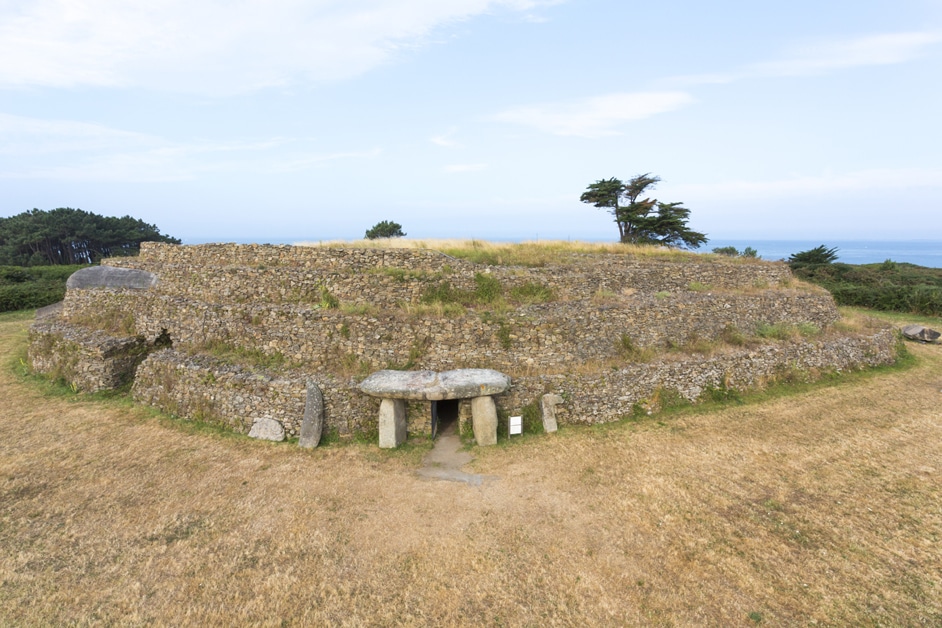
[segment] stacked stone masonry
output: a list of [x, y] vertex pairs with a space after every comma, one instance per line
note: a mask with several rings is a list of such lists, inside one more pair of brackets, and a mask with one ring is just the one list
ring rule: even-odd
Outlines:
[[[729, 351], [718, 356], [631, 363], [622, 355], [626, 342], [639, 349], [714, 340], [733, 330], [750, 335], [765, 324], [811, 324], [825, 330], [840, 317], [830, 295], [809, 289], [785, 287], [793, 281], [786, 264], [765, 262], [732, 263], [719, 260], [671, 261], [614, 255], [571, 255], [556, 265], [537, 268], [483, 266], [432, 251], [242, 245], [178, 246], [144, 242], [140, 257], [105, 260], [106, 265], [150, 271], [159, 278], [151, 290], [109, 289], [68, 290], [59, 321], [34, 325], [30, 356], [35, 370], [63, 374], [94, 371], [96, 361], [132, 364], [134, 398], [178, 415], [205, 419], [246, 433], [256, 417], [270, 417], [282, 422], [289, 437], [299, 434], [307, 379], [315, 380], [325, 396], [325, 430], [343, 434], [375, 431], [379, 401], [357, 391], [357, 383], [373, 371], [389, 368], [428, 369], [490, 368], [509, 374], [514, 382], [509, 392], [495, 397], [501, 416], [518, 412], [549, 392], [561, 394], [567, 402], [557, 407], [560, 423], [594, 423], [614, 420], [631, 413], [636, 404], [654, 406], [661, 390], [669, 389], [692, 401], [710, 388], [755, 386], [787, 369], [818, 370], [855, 368], [894, 361], [895, 336], [885, 330], [869, 336], [838, 335]], [[446, 282], [457, 290], [473, 290], [478, 273], [496, 278], [506, 290], [530, 283], [551, 288], [553, 301], [493, 311], [471, 309], [452, 317], [409, 311], [431, 287]], [[408, 403], [409, 432], [427, 432], [430, 420], [429, 403]], [[102, 331], [81, 331], [96, 321], [126, 321], [121, 332], [109, 339]], [[240, 354], [270, 357], [268, 370], [239, 359]], [[173, 342], [173, 349], [154, 350], [138, 368], [140, 358], [157, 340]], [[124, 347], [105, 360], [96, 353], [98, 345]], [[130, 377], [98, 375], [102, 388]]]
[[143, 337], [133, 337], [117, 338], [100, 331], [69, 325], [56, 321], [45, 320], [35, 323], [30, 331], [28, 358], [33, 369], [67, 381], [77, 390], [84, 392], [96, 392], [118, 388], [128, 383], [133, 379], [136, 368], [147, 355], [147, 344]]

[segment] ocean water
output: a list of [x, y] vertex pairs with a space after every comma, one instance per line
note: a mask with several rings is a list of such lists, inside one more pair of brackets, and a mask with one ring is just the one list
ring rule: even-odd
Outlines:
[[897, 262], [905, 262], [928, 267], [942, 268], [942, 241], [923, 240], [903, 241], [873, 241], [851, 240], [844, 241], [828, 240], [817, 241], [805, 240], [730, 240], [712, 239], [702, 248], [702, 252], [711, 252], [713, 248], [733, 246], [740, 251], [750, 246], [758, 251], [759, 256], [767, 260], [787, 259], [792, 254], [814, 248], [823, 244], [828, 248], [837, 247], [838, 262], [851, 264], [863, 264], [883, 262], [888, 259]]

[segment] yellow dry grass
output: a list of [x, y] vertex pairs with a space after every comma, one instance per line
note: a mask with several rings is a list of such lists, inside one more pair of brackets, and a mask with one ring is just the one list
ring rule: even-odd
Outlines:
[[483, 263], [502, 265], [541, 266], [561, 263], [565, 261], [560, 255], [579, 253], [621, 255], [672, 260], [687, 260], [694, 259], [728, 264], [751, 263], [764, 263], [760, 260], [703, 253], [696, 253], [684, 250], [652, 245], [637, 245], [612, 242], [595, 242], [548, 240], [516, 242], [498, 242], [470, 239], [432, 239], [381, 238], [370, 240], [335, 240], [315, 242], [297, 242], [296, 246], [318, 246], [331, 248], [384, 248], [427, 249], [440, 251], [452, 256]]
[[[915, 347], [917, 366], [749, 405], [597, 428], [565, 428], [556, 435], [522, 438], [504, 446], [474, 450], [473, 471], [494, 477], [480, 486], [422, 479], [415, 474], [424, 447], [389, 453], [370, 445], [349, 444], [308, 451], [183, 427], [126, 404], [50, 396], [4, 367], [0, 373], [0, 625], [378, 625], [642, 626], [853, 625], [910, 626], [942, 624], [942, 349], [937, 346]], [[0, 320], [0, 358], [4, 363], [24, 345], [26, 321]]]
[[548, 240], [516, 242], [496, 242], [484, 240], [453, 238], [414, 239], [400, 237], [401, 238], [386, 238], [351, 240], [332, 240], [313, 242], [297, 242], [297, 246], [347, 247], [356, 248], [390, 248], [442, 250], [447, 249], [461, 249], [506, 250], [522, 246], [551, 248], [575, 252], [622, 253], [656, 250], [666, 250], [659, 247], [629, 245], [612, 242], [595, 243], [576, 241]]

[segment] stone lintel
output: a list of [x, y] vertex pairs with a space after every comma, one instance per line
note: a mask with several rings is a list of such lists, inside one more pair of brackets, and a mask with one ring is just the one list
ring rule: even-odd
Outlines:
[[68, 290], [104, 288], [119, 289], [124, 288], [146, 290], [154, 287], [157, 283], [157, 276], [150, 272], [142, 270], [108, 266], [93, 266], [78, 270], [69, 277], [66, 284]]
[[459, 399], [487, 396], [503, 393], [510, 387], [511, 381], [509, 376], [491, 369], [459, 369], [438, 373], [434, 371], [404, 371], [386, 370], [375, 372], [364, 380], [359, 387], [361, 391], [368, 395], [385, 399], [397, 399], [427, 401], [433, 401]]

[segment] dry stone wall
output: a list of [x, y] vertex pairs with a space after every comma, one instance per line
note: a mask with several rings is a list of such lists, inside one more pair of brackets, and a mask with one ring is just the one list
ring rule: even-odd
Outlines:
[[[893, 335], [833, 336], [735, 351], [710, 358], [695, 357], [642, 364], [627, 363], [623, 352], [626, 342], [639, 349], [714, 340], [734, 329], [749, 335], [763, 325], [809, 323], [826, 330], [840, 315], [827, 293], [784, 287], [792, 281], [787, 266], [779, 263], [735, 263], [708, 259], [684, 262], [611, 255], [568, 255], [564, 263], [538, 268], [486, 267], [431, 251], [315, 248], [257, 245], [215, 245], [183, 246], [143, 243], [140, 257], [105, 260], [108, 265], [154, 272], [158, 283], [151, 289], [69, 289], [58, 322], [35, 326], [30, 358], [37, 371], [64, 373], [83, 382], [82, 388], [96, 389], [124, 381], [135, 371], [133, 394], [137, 399], [183, 417], [200, 418], [246, 432], [257, 417], [281, 421], [289, 437], [298, 435], [308, 379], [315, 381], [324, 394], [326, 430], [344, 434], [375, 431], [378, 402], [357, 391], [356, 384], [369, 373], [384, 368], [426, 369], [493, 368], [513, 377], [512, 390], [496, 399], [502, 415], [519, 412], [548, 392], [561, 393], [568, 401], [559, 408], [561, 422], [604, 422], [630, 413], [635, 404], [657, 405], [658, 391], [666, 388], [692, 400], [709, 388], [754, 386], [785, 369], [842, 369], [893, 361]], [[472, 290], [479, 273], [496, 278], [505, 290], [530, 283], [552, 288], [553, 302], [492, 310], [470, 308], [454, 318], [418, 313], [401, 306], [418, 302], [429, 287], [445, 282], [459, 290]], [[127, 323], [129, 338], [115, 338], [85, 329], [96, 320]], [[428, 430], [429, 403], [409, 404], [410, 431]], [[173, 350], [156, 351], [156, 341], [173, 343]]]
[[[561, 394], [565, 401], [557, 407], [557, 418], [564, 423], [597, 424], [632, 415], [637, 407], [653, 411], [658, 410], [660, 396], [668, 390], [691, 402], [711, 390], [745, 390], [786, 375], [810, 378], [816, 372], [850, 370], [893, 363], [898, 339], [891, 330], [883, 330], [872, 335], [792, 342], [736, 351], [713, 357], [692, 356], [681, 360], [668, 360], [647, 364], [630, 364], [614, 370], [586, 373], [539, 374], [515, 378], [508, 393], [494, 397], [501, 416], [518, 415], [548, 392]], [[207, 356], [192, 356], [179, 351], [163, 350], [149, 356], [138, 370], [133, 389], [134, 399], [179, 416], [223, 425], [247, 433], [256, 417], [270, 417], [282, 423], [288, 436], [297, 437], [304, 410], [307, 375], [293, 370], [279, 375], [225, 363]], [[358, 393], [354, 382], [319, 376], [317, 382], [325, 397], [325, 425], [342, 435], [374, 432], [379, 400]], [[409, 403], [409, 433], [428, 434], [430, 419], [430, 403], [414, 402]]]
[[146, 357], [147, 343], [143, 337], [114, 337], [104, 332], [66, 324], [53, 320], [43, 320], [34, 324], [30, 330], [29, 339], [28, 358], [33, 369], [65, 380], [82, 392], [95, 392], [117, 388], [131, 381], [138, 364]]
[[883, 330], [871, 335], [837, 337], [821, 340], [805, 340], [771, 344], [747, 350], [733, 351], [710, 357], [691, 356], [680, 360], [667, 360], [646, 364], [631, 364], [608, 372], [543, 374], [515, 381], [510, 393], [499, 401], [508, 412], [516, 413], [548, 392], [561, 393], [566, 402], [556, 408], [564, 423], [596, 424], [632, 415], [636, 405], [651, 412], [659, 409], [659, 395], [674, 393], [692, 403], [709, 391], [746, 390], [783, 377], [814, 378], [818, 373], [850, 371], [868, 367], [892, 364], [896, 358], [898, 340], [894, 330]]
[[[298, 369], [287, 369], [278, 373], [270, 373], [264, 369], [232, 364], [208, 355], [193, 355], [171, 349], [164, 349], [150, 355], [137, 370], [132, 391], [134, 399], [177, 416], [222, 425], [247, 434], [256, 418], [267, 417], [281, 422], [289, 438], [299, 436], [305, 407], [308, 374]], [[379, 400], [361, 394], [352, 380], [339, 380], [329, 375], [313, 377], [324, 398], [324, 424], [339, 435], [374, 432]], [[417, 430], [428, 429], [427, 412], [413, 412]]]
[[382, 250], [250, 245], [202, 245], [189, 247], [143, 242], [139, 258], [113, 258], [102, 263], [121, 267], [145, 269], [160, 276], [157, 292], [212, 303], [259, 303], [313, 305], [321, 301], [323, 288], [344, 304], [389, 307], [418, 302], [426, 290], [445, 281], [457, 290], [473, 290], [475, 274], [482, 273], [495, 277], [508, 289], [534, 283], [549, 288], [561, 300], [586, 300], [607, 294], [675, 292], [687, 291], [692, 286], [721, 290], [752, 289], [779, 285], [792, 279], [788, 267], [780, 263], [707, 260], [700, 262], [639, 259], [621, 255], [565, 254], [557, 264], [539, 268], [484, 266], [431, 251], [404, 249]]
[[721, 294], [689, 293], [663, 298], [647, 295], [633, 295], [611, 304], [597, 306], [571, 302], [524, 306], [500, 315], [472, 312], [455, 317], [409, 315], [395, 309], [373, 315], [291, 305], [216, 304], [142, 291], [72, 291], [66, 297], [63, 313], [67, 319], [93, 309], [103, 316], [116, 317], [122, 312], [134, 312], [135, 332], [153, 340], [166, 331], [174, 342], [195, 346], [220, 344], [282, 356], [290, 362], [325, 372], [353, 362], [371, 370], [406, 365], [434, 370], [475, 367], [497, 368], [513, 375], [536, 369], [558, 371], [578, 362], [618, 358], [623, 336], [639, 347], [679, 345], [698, 339], [714, 340], [730, 327], [751, 334], [758, 325], [810, 323], [824, 329], [839, 316], [831, 298], [825, 295], [783, 290], [746, 294]]

